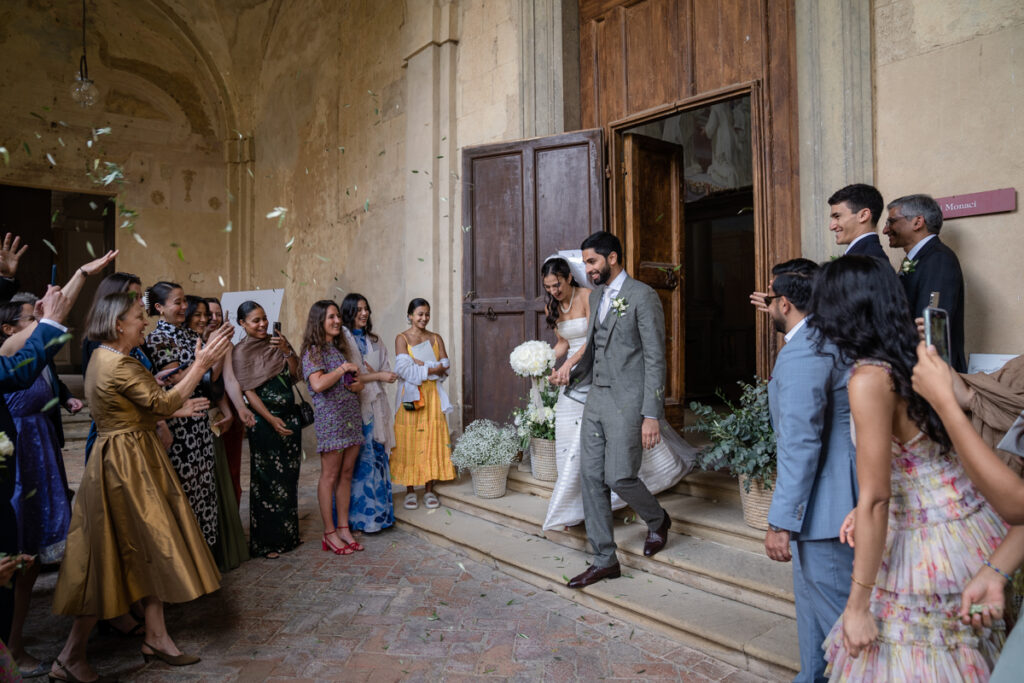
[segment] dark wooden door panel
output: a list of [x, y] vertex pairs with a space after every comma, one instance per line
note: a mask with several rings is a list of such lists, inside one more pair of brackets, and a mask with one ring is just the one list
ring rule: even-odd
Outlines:
[[469, 227], [464, 234], [463, 375], [463, 424], [482, 416], [504, 422], [526, 393], [527, 381], [514, 376], [508, 364], [509, 353], [518, 343], [535, 338], [554, 342], [554, 334], [545, 326], [539, 268], [545, 258], [560, 249], [578, 248], [582, 240], [593, 231], [603, 229], [604, 173], [601, 130], [591, 130], [463, 149], [463, 217]]
[[625, 231], [627, 256], [631, 273], [657, 290], [665, 314], [667, 373], [665, 403], [670, 422], [681, 425], [685, 384], [684, 265], [685, 236], [683, 218], [683, 148], [678, 145], [636, 134], [625, 134], [623, 140], [625, 171]]
[[[677, 0], [647, 0], [625, 8], [624, 15], [626, 97], [630, 111], [639, 111], [661, 105], [678, 99], [683, 89], [683, 77], [684, 63], [682, 56], [683, 41], [679, 39], [679, 28]], [[660, 74], [659, 78], [651, 78], [651, 74]]]

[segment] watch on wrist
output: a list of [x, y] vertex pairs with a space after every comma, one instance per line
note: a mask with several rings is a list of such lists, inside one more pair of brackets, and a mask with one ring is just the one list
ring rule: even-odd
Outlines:
[[773, 532], [783, 532], [788, 530], [784, 529], [783, 529], [774, 525], [770, 523], [769, 524], [769, 529]]

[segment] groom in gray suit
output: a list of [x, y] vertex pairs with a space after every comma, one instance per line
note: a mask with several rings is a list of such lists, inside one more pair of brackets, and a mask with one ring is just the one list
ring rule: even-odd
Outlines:
[[768, 517], [770, 528], [765, 539], [766, 554], [775, 561], [792, 562], [801, 667], [795, 682], [825, 681], [822, 643], [844, 608], [850, 589], [854, 550], [839, 541], [839, 530], [846, 514], [857, 505], [857, 490], [855, 449], [850, 438], [850, 412], [847, 391], [848, 364], [842, 362], [835, 346], [827, 341], [818, 349], [818, 334], [806, 326], [806, 312], [818, 266], [808, 259], [796, 259], [774, 266], [772, 283], [764, 302], [777, 330], [785, 333], [786, 343], [778, 354], [768, 388], [770, 410], [777, 443], [778, 473]]
[[595, 554], [591, 567], [568, 582], [569, 587], [582, 588], [602, 579], [621, 576], [613, 533], [610, 491], [614, 491], [649, 525], [643, 553], [649, 557], [664, 548], [671, 519], [638, 476], [643, 450], [654, 447], [660, 440], [659, 420], [663, 415], [664, 386], [666, 374], [664, 316], [660, 300], [652, 288], [628, 276], [624, 270], [621, 242], [613, 234], [601, 231], [591, 235], [580, 245], [587, 275], [597, 287], [590, 294], [591, 316], [585, 353], [570, 374], [568, 396], [577, 398], [580, 387], [588, 386], [580, 431], [582, 490], [587, 535]]

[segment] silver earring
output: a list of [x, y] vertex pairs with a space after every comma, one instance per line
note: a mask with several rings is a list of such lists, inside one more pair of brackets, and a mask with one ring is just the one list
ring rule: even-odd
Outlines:
[[117, 328], [117, 332], [120, 334], [121, 333], [123, 333], [123, 329], [121, 328]]

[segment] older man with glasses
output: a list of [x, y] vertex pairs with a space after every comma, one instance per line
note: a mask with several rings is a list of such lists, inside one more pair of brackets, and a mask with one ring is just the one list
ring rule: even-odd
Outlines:
[[943, 218], [941, 209], [932, 197], [921, 194], [899, 197], [888, 204], [888, 217], [882, 232], [889, 237], [889, 247], [905, 249], [906, 255], [899, 269], [900, 280], [906, 293], [912, 317], [921, 318], [933, 291], [939, 293], [938, 307], [948, 311], [950, 342], [950, 363], [957, 372], [966, 372], [967, 368], [964, 341], [964, 282], [960, 263], [955, 253], [939, 239]]

